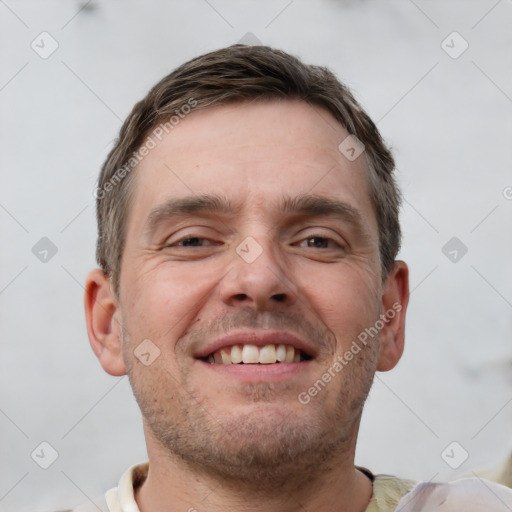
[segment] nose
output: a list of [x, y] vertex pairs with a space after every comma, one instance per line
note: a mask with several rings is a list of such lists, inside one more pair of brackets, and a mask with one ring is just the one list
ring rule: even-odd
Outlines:
[[287, 273], [284, 269], [284, 263], [279, 256], [277, 247], [269, 242], [263, 242], [263, 238], [256, 239], [248, 236], [233, 252], [232, 259], [229, 270], [224, 276], [220, 285], [222, 301], [229, 306], [244, 305], [249, 305], [260, 311], [271, 310], [278, 305], [289, 306], [296, 302], [298, 294], [297, 287]]

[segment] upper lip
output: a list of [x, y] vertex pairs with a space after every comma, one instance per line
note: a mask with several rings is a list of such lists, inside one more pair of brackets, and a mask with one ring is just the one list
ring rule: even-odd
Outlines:
[[242, 345], [249, 344], [261, 347], [272, 344], [277, 345], [281, 344], [288, 345], [300, 350], [311, 357], [317, 356], [317, 348], [295, 335], [289, 332], [280, 330], [250, 331], [246, 330], [242, 331], [233, 332], [227, 335], [216, 339], [204, 346], [199, 348], [194, 355], [197, 358], [204, 358], [223, 348], [235, 345]]

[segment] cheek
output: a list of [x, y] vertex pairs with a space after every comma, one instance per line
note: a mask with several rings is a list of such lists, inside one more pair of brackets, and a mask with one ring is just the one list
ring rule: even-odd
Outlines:
[[304, 288], [308, 290], [309, 300], [319, 318], [335, 335], [342, 349], [347, 347], [356, 336], [366, 328], [373, 324], [378, 318], [380, 307], [380, 289], [377, 283], [378, 276], [376, 276], [370, 271], [355, 265], [347, 264], [337, 272], [327, 268], [322, 272], [316, 272], [314, 280], [304, 284]]
[[168, 338], [170, 333], [174, 332], [179, 336], [182, 331], [189, 326], [189, 322], [197, 315], [210, 296], [221, 275], [221, 269], [215, 269], [200, 262], [183, 262], [175, 263], [167, 261], [156, 263], [151, 268], [141, 269], [131, 275], [138, 276], [126, 285], [132, 295], [126, 299], [129, 306], [129, 313], [128, 318], [133, 320], [140, 329], [144, 329], [157, 338], [164, 336]]

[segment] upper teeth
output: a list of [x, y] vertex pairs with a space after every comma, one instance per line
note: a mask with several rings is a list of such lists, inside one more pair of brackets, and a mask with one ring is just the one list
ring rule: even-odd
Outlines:
[[244, 345], [236, 345], [218, 350], [208, 357], [208, 363], [225, 364], [251, 363], [270, 364], [280, 362], [292, 363], [293, 362], [300, 362], [301, 358], [301, 351], [291, 346], [282, 344], [276, 345], [270, 344], [260, 348], [255, 345], [248, 344]]

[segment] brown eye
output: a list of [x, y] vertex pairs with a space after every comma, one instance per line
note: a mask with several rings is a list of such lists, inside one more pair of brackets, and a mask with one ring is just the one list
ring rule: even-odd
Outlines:
[[327, 249], [340, 248], [342, 247], [338, 242], [331, 238], [322, 236], [313, 235], [308, 237], [304, 239], [299, 242], [299, 246], [311, 248], [323, 249]]
[[208, 240], [204, 238], [194, 237], [190, 237], [182, 240], [177, 243], [179, 245], [187, 247], [197, 247], [205, 245], [204, 242]]
[[329, 240], [329, 239], [323, 237], [319, 237], [315, 236], [316, 237], [311, 237], [307, 239], [307, 241], [308, 247], [323, 248], [328, 248]]
[[203, 247], [207, 247], [216, 246], [221, 244], [220, 242], [216, 242], [208, 238], [196, 236], [187, 236], [172, 242], [166, 244], [165, 247], [172, 248], [186, 248]]

